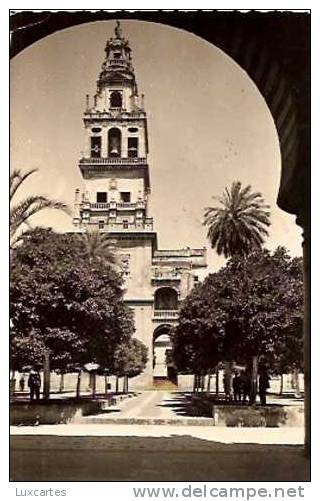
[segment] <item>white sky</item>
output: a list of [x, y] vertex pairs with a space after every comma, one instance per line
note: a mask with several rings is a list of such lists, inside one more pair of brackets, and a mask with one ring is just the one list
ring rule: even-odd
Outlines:
[[[145, 94], [145, 105], [148, 115], [149, 142], [150, 150], [149, 161], [152, 192], [150, 213], [153, 217], [160, 247], [167, 248], [208, 246], [209, 271], [213, 271], [224, 262], [211, 249], [206, 239], [206, 228], [201, 225], [204, 207], [211, 204], [211, 195], [218, 195], [235, 180], [252, 185], [254, 190], [262, 192], [266, 200], [271, 206], [272, 224], [266, 246], [272, 250], [279, 245], [285, 245], [293, 255], [301, 255], [301, 230], [295, 224], [295, 218], [277, 208], [276, 200], [280, 176], [280, 153], [277, 135], [272, 117], [263, 98], [245, 72], [232, 60], [217, 48], [192, 34], [163, 25], [139, 21], [122, 21], [123, 34], [130, 40], [139, 91]], [[84, 145], [82, 118], [86, 93], [94, 94], [96, 82], [104, 56], [105, 41], [113, 34], [115, 22], [103, 21], [74, 27], [49, 36], [26, 49], [13, 59], [11, 69], [11, 114], [12, 124], [11, 157], [12, 167], [27, 169], [37, 167], [39, 171], [26, 185], [26, 191], [44, 193], [73, 205], [74, 189], [83, 185], [77, 162]], [[47, 211], [33, 219], [35, 223], [50, 225], [59, 230], [69, 229], [71, 224], [65, 215]]]

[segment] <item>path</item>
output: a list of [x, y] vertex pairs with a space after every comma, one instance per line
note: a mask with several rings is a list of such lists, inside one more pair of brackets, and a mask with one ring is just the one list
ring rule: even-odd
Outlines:
[[145, 391], [136, 397], [120, 402], [118, 406], [113, 410], [111, 406], [107, 416], [113, 417], [128, 418], [151, 417], [156, 417], [162, 419], [171, 419], [185, 414], [185, 406], [187, 402], [184, 394], [177, 392], [161, 391], [155, 390], [157, 391]]

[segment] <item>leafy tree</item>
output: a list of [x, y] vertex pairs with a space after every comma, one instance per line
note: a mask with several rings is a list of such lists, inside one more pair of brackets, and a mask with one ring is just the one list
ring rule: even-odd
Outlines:
[[128, 341], [128, 342], [120, 344], [115, 351], [112, 369], [112, 373], [119, 377], [124, 377], [124, 392], [128, 392], [128, 379], [139, 375], [145, 369], [148, 359], [148, 349], [140, 340], [133, 338]]
[[214, 247], [219, 255], [223, 254], [226, 257], [239, 256], [245, 255], [255, 249], [260, 249], [268, 233], [267, 228], [270, 224], [268, 207], [265, 203], [261, 193], [253, 192], [250, 185], [242, 189], [241, 182], [232, 182], [231, 190], [226, 188], [221, 197], [213, 197], [213, 199], [218, 201], [220, 206], [206, 207], [204, 217], [204, 225], [209, 227], [207, 235], [213, 249]]
[[29, 221], [32, 216], [45, 209], [52, 209], [61, 210], [69, 214], [70, 212], [67, 206], [60, 201], [54, 200], [42, 195], [30, 195], [16, 202], [15, 201], [18, 191], [21, 186], [28, 178], [28, 177], [37, 172], [37, 169], [33, 169], [23, 172], [19, 169], [12, 170], [10, 177], [10, 240], [12, 247], [20, 240], [21, 236], [19, 233], [24, 225], [29, 226]]
[[208, 276], [204, 282], [196, 287], [183, 304], [174, 337], [174, 358], [179, 370], [206, 371], [220, 360], [234, 360], [250, 365], [255, 359], [275, 367], [281, 359], [302, 361], [297, 340], [297, 326], [302, 324], [303, 295], [301, 258], [291, 259], [286, 250], [279, 247], [272, 255], [268, 250], [254, 252], [245, 257], [238, 256], [229, 261], [226, 266], [217, 272]]
[[25, 367], [36, 366], [42, 366], [43, 354], [45, 347], [44, 341], [40, 333], [36, 331], [31, 331], [28, 335], [15, 332], [11, 328], [10, 337], [10, 367], [12, 371], [23, 371]]
[[[199, 284], [193, 290], [183, 303], [180, 310], [179, 319], [179, 323], [173, 331], [172, 341], [173, 345], [172, 356], [178, 372], [200, 375], [202, 375], [212, 371], [223, 356], [224, 326], [224, 322], [227, 316], [221, 304], [212, 292], [213, 288]], [[212, 281], [218, 281], [213, 287], [215, 290], [219, 285], [220, 276], [211, 276]]]
[[[52, 367], [62, 371], [81, 366], [88, 362], [94, 362], [104, 366], [110, 365], [116, 345], [130, 339], [134, 331], [132, 312], [123, 302], [122, 284], [119, 275], [104, 262], [98, 259], [87, 260], [81, 242], [75, 234], [58, 234], [46, 229], [36, 229], [25, 234], [23, 238], [23, 245], [18, 246], [13, 252], [12, 259], [10, 292], [11, 296], [11, 319], [14, 333], [18, 336], [28, 337], [36, 329], [44, 344], [51, 352]], [[30, 343], [30, 350], [34, 349]]]

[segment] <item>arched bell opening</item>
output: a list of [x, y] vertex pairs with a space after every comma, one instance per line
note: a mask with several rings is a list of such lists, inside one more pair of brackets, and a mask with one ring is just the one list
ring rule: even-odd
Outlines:
[[108, 156], [111, 157], [120, 157], [121, 155], [121, 131], [117, 128], [111, 128], [108, 133]]
[[[110, 108], [122, 108], [122, 94], [118, 91], [113, 91], [110, 95]], [[119, 55], [118, 57], [115, 59], [119, 59]]]

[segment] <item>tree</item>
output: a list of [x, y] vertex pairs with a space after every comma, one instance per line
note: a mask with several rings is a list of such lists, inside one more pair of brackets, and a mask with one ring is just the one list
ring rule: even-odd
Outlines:
[[[211, 373], [215, 368], [219, 361], [223, 359], [224, 322], [226, 318], [226, 314], [220, 302], [216, 300], [215, 294], [212, 294], [212, 288], [199, 283], [193, 290], [183, 303], [180, 309], [178, 325], [173, 330], [172, 342], [173, 346], [172, 354], [173, 360], [178, 371], [183, 373], [194, 374], [197, 376], [202, 376], [207, 373]], [[219, 275], [215, 275], [214, 280], [220, 281]], [[213, 286], [215, 289], [218, 284]]]
[[117, 264], [117, 258], [115, 248], [115, 242], [109, 238], [107, 234], [94, 230], [90, 231], [88, 230], [79, 236], [80, 238], [80, 245], [84, 251], [84, 256], [90, 263], [96, 260], [104, 263], [110, 266], [113, 266]]
[[137, 376], [145, 369], [148, 359], [148, 349], [140, 340], [133, 338], [129, 340], [129, 341], [118, 346], [114, 354], [114, 358], [112, 368], [112, 373], [119, 377], [124, 377], [124, 393], [128, 392], [128, 379]]
[[[219, 360], [233, 360], [253, 366], [253, 362], [260, 361], [272, 367], [278, 363], [279, 357], [283, 357], [286, 350], [286, 359], [301, 361], [301, 353], [296, 342], [297, 326], [302, 324], [303, 295], [301, 258], [291, 259], [286, 250], [279, 247], [273, 254], [266, 250], [254, 252], [245, 257], [238, 256], [230, 260], [225, 267], [207, 277], [204, 282], [196, 287], [183, 304], [174, 337], [174, 357], [179, 370], [207, 370]], [[209, 340], [205, 337], [209, 332]]]
[[25, 234], [23, 238], [23, 244], [14, 249], [12, 259], [10, 293], [11, 297], [11, 318], [14, 336], [30, 336], [33, 331], [37, 332], [46, 348], [50, 350], [53, 367], [63, 371], [73, 368], [78, 369], [86, 363], [91, 362], [106, 366], [110, 365], [116, 346], [130, 339], [134, 331], [132, 312], [123, 302], [122, 282], [120, 276], [103, 261], [97, 259], [87, 260], [76, 234], [59, 234], [47, 229], [36, 229]]
[[12, 246], [16, 244], [20, 239], [19, 231], [22, 229], [23, 225], [29, 226], [29, 220], [34, 215], [45, 209], [52, 209], [61, 210], [69, 214], [70, 212], [67, 206], [61, 202], [42, 195], [30, 195], [16, 202], [15, 199], [18, 191], [22, 184], [33, 174], [38, 171], [37, 169], [33, 169], [23, 172], [19, 169], [14, 169], [10, 176], [10, 241]]
[[18, 333], [11, 329], [10, 334], [10, 367], [12, 371], [18, 371], [22, 372], [26, 367], [35, 366], [41, 367], [42, 363], [43, 354], [45, 347], [45, 343], [39, 331], [32, 331], [27, 335], [22, 333]]
[[266, 228], [270, 225], [270, 218], [269, 206], [265, 204], [264, 200], [260, 192], [252, 192], [250, 184], [242, 189], [241, 182], [237, 181], [232, 183], [230, 192], [226, 187], [221, 197], [212, 197], [219, 202], [221, 206], [208, 207], [205, 209], [204, 220], [203, 224], [209, 227], [207, 235], [213, 249], [214, 247], [219, 255], [223, 254], [226, 258], [241, 255], [245, 255], [255, 249], [260, 249], [268, 232]]

